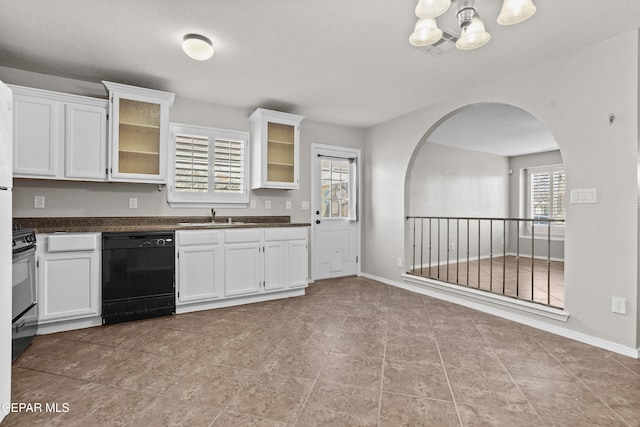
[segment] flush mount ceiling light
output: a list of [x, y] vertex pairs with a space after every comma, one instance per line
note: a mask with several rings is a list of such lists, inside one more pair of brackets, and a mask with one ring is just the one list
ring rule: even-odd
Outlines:
[[[410, 43], [415, 46], [427, 46], [432, 45], [440, 40], [443, 32], [438, 28], [436, 19], [447, 11], [452, 3], [456, 3], [456, 14], [462, 33], [456, 43], [456, 47], [461, 50], [469, 50], [478, 48], [486, 44], [491, 38], [477, 12], [474, 0], [418, 0], [415, 12], [419, 19], [409, 39]], [[512, 25], [523, 21], [531, 17], [535, 13], [536, 8], [532, 0], [504, 0], [502, 8], [497, 20], [499, 25]]]
[[195, 34], [188, 34], [183, 37], [182, 48], [185, 53], [194, 60], [203, 61], [211, 58], [214, 52], [211, 40], [203, 35]]

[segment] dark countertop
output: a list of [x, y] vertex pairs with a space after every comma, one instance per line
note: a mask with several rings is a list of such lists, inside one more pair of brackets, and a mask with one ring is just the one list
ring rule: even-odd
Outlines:
[[[216, 217], [216, 223], [210, 223], [211, 218], [207, 216], [189, 217], [185, 216], [169, 217], [159, 216], [157, 217], [65, 217], [47, 218], [31, 217], [13, 218], [14, 226], [19, 225], [24, 228], [33, 228], [40, 234], [60, 232], [78, 233], [83, 232], [122, 232], [155, 231], [193, 230], [214, 229], [221, 230], [228, 229], [285, 227], [309, 227], [310, 223], [290, 223], [290, 216], [244, 216], [226, 217], [222, 216]], [[184, 226], [179, 223], [198, 223], [203, 225], [196, 225]], [[226, 224], [230, 217], [235, 224], [230, 225]]]

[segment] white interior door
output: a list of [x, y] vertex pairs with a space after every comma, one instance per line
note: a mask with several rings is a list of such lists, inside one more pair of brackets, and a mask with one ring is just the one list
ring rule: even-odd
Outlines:
[[359, 242], [360, 227], [359, 222], [359, 180], [360, 172], [358, 167], [360, 154], [359, 150], [315, 144], [312, 147], [312, 186], [311, 193], [312, 208], [311, 212], [312, 234], [312, 279], [317, 280], [358, 274]]

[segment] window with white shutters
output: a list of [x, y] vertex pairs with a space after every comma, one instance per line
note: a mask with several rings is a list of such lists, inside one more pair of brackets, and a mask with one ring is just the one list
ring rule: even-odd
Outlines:
[[[550, 223], [552, 234], [562, 234], [564, 229], [564, 222], [550, 222], [545, 220], [564, 220], [566, 211], [565, 200], [566, 202], [565, 194], [566, 190], [565, 181], [565, 174], [562, 166], [552, 166], [550, 167], [543, 167], [531, 168], [527, 170], [527, 204], [528, 218], [534, 219], [533, 224], [537, 231], [538, 228], [546, 230]], [[527, 228], [531, 231], [531, 226]]]
[[248, 133], [242, 132], [183, 125], [171, 124], [172, 135], [175, 146], [172, 163], [173, 179], [168, 192], [168, 201], [173, 206], [184, 206], [189, 207], [234, 204], [246, 204], [248, 200]]

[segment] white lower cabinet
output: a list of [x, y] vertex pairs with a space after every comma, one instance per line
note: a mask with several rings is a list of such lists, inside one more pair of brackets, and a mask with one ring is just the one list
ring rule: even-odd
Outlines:
[[308, 283], [308, 256], [307, 237], [308, 229], [304, 227], [260, 228], [226, 230], [222, 231], [196, 230], [177, 231], [177, 287], [178, 291], [177, 306], [225, 299], [258, 296], [272, 292], [283, 292], [290, 289], [306, 287]]
[[66, 234], [37, 235], [38, 314], [38, 322], [42, 323], [91, 317], [100, 315], [100, 288], [101, 278], [100, 233], [64, 233]]
[[177, 280], [177, 304], [205, 301], [220, 298], [224, 292], [224, 265], [223, 232], [211, 230], [190, 230], [176, 232], [177, 248], [176, 276]]

